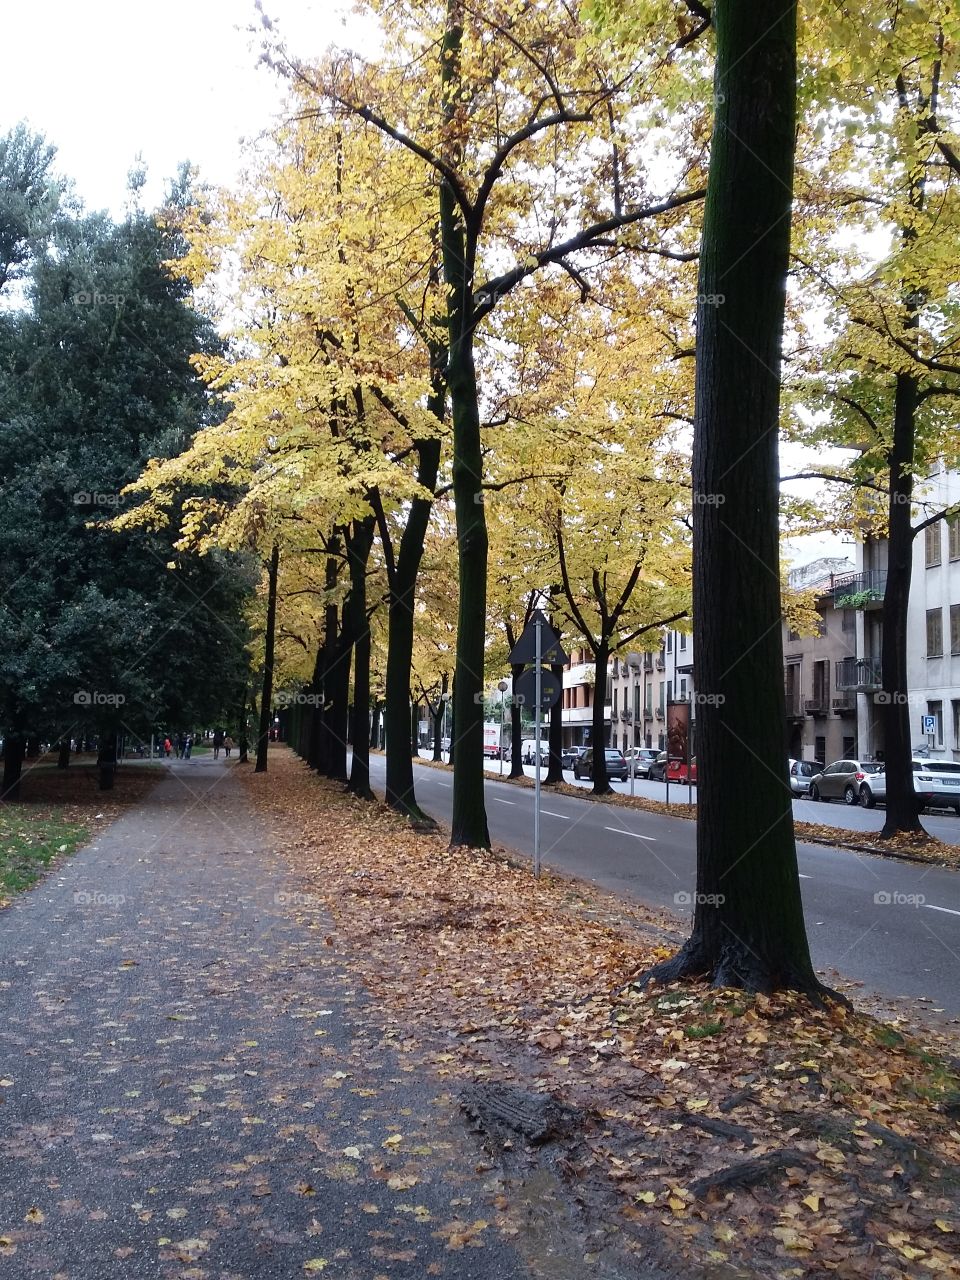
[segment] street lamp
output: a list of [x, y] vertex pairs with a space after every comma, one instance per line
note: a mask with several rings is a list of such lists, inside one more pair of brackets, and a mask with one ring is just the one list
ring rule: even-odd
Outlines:
[[632, 798], [635, 793], [636, 759], [636, 733], [635, 718], [637, 710], [636, 683], [642, 667], [642, 659], [640, 653], [632, 652], [627, 655], [627, 665], [632, 677], [630, 683], [631, 707], [631, 740], [632, 750], [630, 766], [630, 792]]
[[[447, 710], [451, 696], [449, 692], [442, 692], [441, 699], [443, 703], [442, 736], [442, 741], [447, 741]], [[448, 744], [447, 753], [447, 763], [450, 763], [450, 750]]]
[[503, 777], [504, 751], [504, 724], [505, 702], [505, 693], [509, 686], [507, 680], [501, 679], [498, 683], [498, 688], [501, 694], [500, 736], [500, 776]]

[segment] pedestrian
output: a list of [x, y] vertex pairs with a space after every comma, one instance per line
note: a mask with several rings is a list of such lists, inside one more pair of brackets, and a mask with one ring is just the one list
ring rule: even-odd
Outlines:
[[184, 744], [184, 750], [183, 759], [190, 760], [193, 744], [193, 738], [191, 734], [188, 734], [185, 739]]
[[182, 758], [184, 749], [184, 736], [182, 732], [177, 734], [176, 739], [176, 752], [177, 758]]
[[169, 758], [171, 753], [172, 745], [170, 738], [167, 736], [164, 741], [164, 751], [165, 757]]
[[214, 730], [213, 739], [213, 746], [214, 760], [218, 760], [220, 751], [224, 747], [225, 734], [223, 728], [218, 728]]
[[229, 734], [225, 734], [223, 743], [225, 756], [228, 759], [234, 746], [234, 742], [232, 738]]

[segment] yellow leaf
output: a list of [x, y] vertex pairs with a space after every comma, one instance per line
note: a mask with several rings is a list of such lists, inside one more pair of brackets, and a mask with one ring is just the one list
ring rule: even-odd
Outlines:
[[668, 1200], [668, 1204], [669, 1206], [675, 1214], [680, 1214], [685, 1210], [686, 1206], [683, 1200], [672, 1195]]
[[309, 1273], [318, 1273], [327, 1267], [328, 1263], [325, 1258], [314, 1257], [303, 1264], [303, 1270]]
[[400, 1145], [403, 1139], [401, 1134], [393, 1134], [385, 1140], [382, 1145], [386, 1148], [394, 1148]]
[[349, 1146], [343, 1149], [343, 1154], [348, 1157], [354, 1159], [360, 1159], [361, 1155], [360, 1150], [354, 1146]]
[[948, 1233], [954, 1233], [954, 1227], [946, 1220], [939, 1218], [934, 1220], [936, 1226], [941, 1232]]
[[641, 1202], [647, 1204], [653, 1204], [656, 1200], [656, 1194], [652, 1191], [644, 1191], [636, 1195], [636, 1199]]
[[803, 1198], [802, 1203], [812, 1210], [814, 1212], [819, 1212], [821, 1201], [821, 1197], [817, 1194], [812, 1193]]
[[44, 1221], [45, 1215], [36, 1207], [34, 1206], [29, 1209], [25, 1215], [25, 1221], [38, 1224]]

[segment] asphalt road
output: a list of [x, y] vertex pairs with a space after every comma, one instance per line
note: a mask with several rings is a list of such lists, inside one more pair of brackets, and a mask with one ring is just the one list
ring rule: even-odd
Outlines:
[[[798, 846], [806, 920], [814, 961], [819, 971], [834, 970], [882, 996], [924, 998], [951, 1015], [960, 1014], [960, 875], [952, 871], [808, 844]], [[676, 913], [687, 921], [689, 896], [695, 888], [695, 822], [546, 793], [541, 804], [543, 863]], [[492, 840], [528, 855], [533, 853], [533, 791], [490, 778], [486, 787], [488, 821]], [[452, 777], [437, 769], [417, 768], [417, 801], [441, 822], [449, 823], [452, 805]], [[371, 757], [371, 777], [382, 792], [385, 758]], [[834, 807], [800, 802], [801, 812], [815, 808], [818, 816]]]

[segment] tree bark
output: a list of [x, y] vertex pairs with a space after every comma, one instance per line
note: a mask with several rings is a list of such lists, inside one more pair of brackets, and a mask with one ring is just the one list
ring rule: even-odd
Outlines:
[[355, 520], [348, 553], [351, 582], [349, 604], [354, 645], [354, 672], [352, 740], [353, 750], [348, 791], [370, 801], [374, 798], [370, 783], [369, 755], [370, 747], [370, 674], [371, 640], [367, 604], [366, 578], [368, 562], [373, 543], [374, 517], [370, 515], [359, 522]]
[[[415, 498], [411, 503], [406, 525], [400, 541], [393, 582], [390, 588], [388, 620], [388, 644], [384, 717], [386, 740], [386, 804], [418, 820], [427, 818], [416, 802], [412, 752], [408, 721], [414, 635], [416, 587], [432, 505], [430, 500]], [[431, 493], [435, 488], [439, 466], [441, 445], [439, 440], [418, 441], [418, 482]], [[442, 420], [442, 395], [438, 404], [435, 394], [428, 402], [435, 412], [439, 408]]]
[[6, 802], [19, 802], [23, 762], [25, 754], [25, 743], [22, 735], [14, 731], [8, 731], [5, 738], [3, 764], [2, 800]]
[[[546, 785], [557, 784], [563, 782], [562, 755], [562, 698], [551, 708], [549, 724], [549, 761], [548, 770], [544, 781]], [[555, 665], [550, 668], [552, 673], [562, 686], [563, 669], [562, 665]]]
[[113, 790], [117, 759], [117, 734], [115, 730], [110, 730], [99, 736], [99, 743], [97, 761], [99, 773], [99, 790]]
[[327, 731], [327, 758], [325, 775], [335, 781], [347, 782], [347, 737], [350, 676], [353, 648], [348, 609], [345, 605], [341, 613], [339, 636], [335, 647], [333, 661], [327, 671], [325, 685], [325, 700]]
[[[781, 352], [789, 247], [796, 122], [796, 0], [718, 0], [713, 9], [717, 34], [716, 115], [700, 261], [693, 472], [694, 651], [698, 691], [714, 697], [701, 704], [698, 725], [697, 893], [692, 935], [679, 954], [646, 975], [663, 981], [707, 976], [717, 985], [764, 991], [790, 987], [818, 995], [822, 990], [812, 968], [804, 925], [789, 793], [783, 778], [784, 709], [778, 523], [778, 438]], [[751, 777], [750, 804], [743, 803], [742, 780]]]
[[265, 636], [264, 666], [255, 772], [267, 772], [270, 720], [272, 708], [277, 597], [280, 552], [278, 543], [274, 543], [268, 569], [268, 597]]
[[594, 700], [592, 709], [591, 734], [593, 752], [592, 757], [592, 794], [598, 795], [614, 794], [607, 772], [605, 749], [607, 745], [607, 731], [604, 718], [604, 709], [606, 704], [607, 670], [609, 658], [609, 638], [603, 633], [594, 654], [595, 666]]
[[907, 612], [912, 573], [913, 536], [911, 510], [918, 387], [916, 378], [906, 373], [897, 374], [894, 405], [893, 443], [890, 452], [890, 482], [887, 580], [885, 586], [882, 625], [881, 679], [886, 700], [879, 704], [884, 731], [886, 787], [885, 820], [881, 835], [887, 837], [903, 832], [926, 834], [920, 820], [913, 778], [907, 672]]
[[[522, 747], [522, 707], [518, 704], [514, 695], [512, 695], [510, 710], [510, 722], [511, 754], [509, 778], [517, 778], [525, 776], [521, 757]], [[515, 689], [516, 683], [525, 668], [521, 665], [513, 665], [511, 669], [512, 689]]]
[[58, 745], [58, 752], [57, 769], [65, 769], [69, 767], [71, 754], [71, 743], [69, 738], [65, 739], [61, 739]]
[[370, 749], [379, 749], [380, 741], [380, 727], [382, 712], [382, 701], [376, 700], [373, 705], [370, 723], [370, 730], [368, 742]]
[[[448, 181], [440, 181], [440, 223], [443, 270], [446, 287], [449, 349], [447, 379], [452, 414], [453, 440], [452, 480], [458, 543], [459, 590], [456, 664], [453, 683], [453, 719], [456, 741], [450, 845], [489, 849], [490, 843], [484, 800], [483, 711], [481, 699], [485, 654], [488, 539], [482, 496], [483, 467], [477, 376], [473, 351], [475, 241], [468, 236], [462, 212]], [[454, 138], [454, 119], [462, 104], [460, 53], [462, 40], [462, 0], [448, 0], [446, 28], [441, 48], [441, 74], [449, 132], [445, 159], [455, 167], [461, 158], [460, 145]]]

